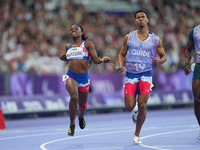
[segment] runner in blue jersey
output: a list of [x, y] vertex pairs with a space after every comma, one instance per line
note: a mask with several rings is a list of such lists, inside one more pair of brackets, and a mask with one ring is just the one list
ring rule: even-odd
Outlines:
[[[189, 40], [187, 46], [187, 48], [185, 52], [185, 59], [184, 70], [186, 75], [190, 74], [191, 72], [191, 68], [190, 64], [191, 58], [191, 52], [194, 46], [196, 55], [196, 61], [193, 74], [192, 87], [193, 94], [194, 98], [194, 112], [198, 122], [198, 123], [200, 127], [200, 24], [195, 27], [189, 32]], [[200, 140], [200, 132], [197, 138]]]
[[87, 101], [90, 83], [88, 71], [89, 62], [92, 61], [96, 64], [99, 64], [103, 62], [106, 63], [110, 61], [110, 58], [108, 57], [99, 58], [96, 53], [94, 46], [92, 42], [86, 40], [82, 27], [78, 25], [72, 25], [70, 29], [70, 33], [73, 40], [73, 43], [69, 44], [66, 44], [65, 48], [66, 50], [61, 52], [60, 57], [61, 60], [69, 62], [68, 63], [68, 70], [65, 76], [64, 77], [65, 86], [70, 96], [69, 108], [70, 120], [70, 127], [68, 131], [68, 135], [73, 136], [75, 131], [75, 121], [77, 110], [77, 105], [79, 105], [79, 112], [78, 116], [79, 120], [79, 125], [81, 129], [84, 129], [86, 125], [86, 122], [84, 118], [84, 114], [86, 110], [87, 106]]
[[[131, 112], [136, 104], [136, 97], [138, 104], [138, 112], [135, 131], [133, 141], [136, 144], [140, 144], [142, 143], [139, 137], [141, 129], [146, 117], [146, 106], [152, 86], [153, 86], [152, 81], [152, 64], [157, 65], [164, 63], [166, 60], [166, 55], [162, 45], [161, 41], [158, 36], [148, 30], [148, 25], [149, 20], [147, 16], [147, 12], [142, 10], [138, 10], [134, 15], [135, 19], [135, 23], [137, 27], [137, 30], [131, 32], [125, 36], [121, 50], [119, 54], [118, 60], [120, 69], [119, 70], [120, 74], [126, 69], [126, 76], [124, 88], [124, 97], [126, 109]], [[158, 54], [160, 58], [158, 59], [155, 54]], [[123, 63], [126, 62], [126, 64]]]

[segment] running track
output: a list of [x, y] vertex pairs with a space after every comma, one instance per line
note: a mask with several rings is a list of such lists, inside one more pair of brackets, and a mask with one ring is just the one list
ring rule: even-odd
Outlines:
[[0, 130], [0, 150], [154, 150], [152, 149], [161, 150], [200, 150], [200, 140], [195, 139], [199, 132], [196, 119], [194, 116], [193, 109], [189, 108], [182, 108], [180, 109], [151, 110], [147, 111], [147, 117], [141, 133], [142, 145], [134, 145], [132, 141], [133, 139], [133, 134], [135, 126], [131, 119], [131, 114], [127, 112], [120, 112], [100, 114], [90, 115], [92, 114], [86, 114], [85, 118], [87, 123], [86, 128], [82, 131], [78, 125], [78, 120], [76, 120], [77, 124], [76, 127], [75, 136], [71, 137], [66, 136], [69, 124], [69, 116], [53, 117], [34, 119], [6, 120], [6, 130]]

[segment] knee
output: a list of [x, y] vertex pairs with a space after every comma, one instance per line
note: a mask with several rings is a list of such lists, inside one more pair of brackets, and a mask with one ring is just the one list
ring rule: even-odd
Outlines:
[[196, 103], [200, 103], [200, 92], [197, 92], [197, 90], [193, 92], [194, 96], [194, 102]]
[[194, 101], [200, 102], [200, 94], [194, 94]]
[[74, 94], [74, 95], [71, 96], [70, 101], [74, 102], [78, 102], [78, 96]]
[[87, 107], [87, 102], [85, 102], [79, 105], [79, 106], [81, 110], [85, 111]]
[[126, 106], [126, 108], [130, 113], [133, 109], [134, 108], [130, 106]]
[[143, 103], [138, 106], [138, 110], [141, 112], [145, 112], [146, 110], [146, 105], [147, 104]]
[[136, 103], [126, 103], [126, 105], [125, 105], [127, 110], [130, 112], [131, 112], [136, 105]]
[[200, 98], [195, 98], [194, 101], [194, 105], [196, 106], [200, 106]]

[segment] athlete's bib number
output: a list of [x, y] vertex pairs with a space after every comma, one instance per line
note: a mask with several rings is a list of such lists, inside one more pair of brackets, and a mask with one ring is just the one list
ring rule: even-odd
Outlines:
[[145, 64], [135, 63], [134, 65], [135, 67], [136, 72], [137, 71], [144, 70], [146, 65]]
[[83, 48], [79, 47], [75, 47], [77, 48], [72, 48], [67, 51], [66, 56], [68, 60], [73, 59], [79, 59], [83, 58]]

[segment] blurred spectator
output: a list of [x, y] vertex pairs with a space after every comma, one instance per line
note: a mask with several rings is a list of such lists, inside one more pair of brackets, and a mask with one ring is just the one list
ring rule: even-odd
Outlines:
[[[183, 68], [183, 61], [184, 51], [188, 34], [190, 29], [200, 22], [200, 10], [191, 5], [190, 1], [185, 0], [181, 1], [153, 0], [131, 0], [127, 1], [133, 9], [132, 12], [113, 12], [98, 10], [95, 12], [91, 12], [87, 9], [86, 2], [82, 4], [71, 0], [17, 0], [2, 0], [0, 8], [0, 41], [1, 39], [0, 48], [0, 72], [8, 72], [12, 73], [17, 72], [31, 72], [39, 74], [62, 74], [66, 69], [67, 65], [58, 59], [58, 52], [64, 48], [65, 43], [71, 41], [70, 37], [67, 37], [68, 27], [74, 23], [78, 23], [82, 25], [90, 40], [95, 43], [97, 52], [99, 56], [108, 55], [117, 66], [117, 56], [120, 50], [120, 43], [127, 32], [134, 29], [135, 27], [130, 18], [133, 17], [133, 13], [138, 9], [144, 9], [151, 12], [150, 30], [159, 36], [163, 42], [169, 61], [163, 65], [160, 69], [166, 72], [174, 72]], [[95, 67], [92, 64], [90, 71], [101, 72], [112, 72], [116, 69], [108, 64]]]

